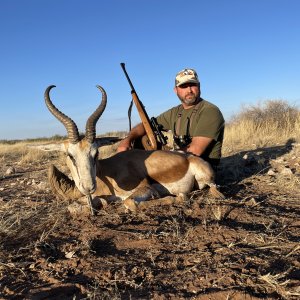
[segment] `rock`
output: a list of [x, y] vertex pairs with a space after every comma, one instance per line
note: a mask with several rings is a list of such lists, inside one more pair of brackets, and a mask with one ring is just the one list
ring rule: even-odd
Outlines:
[[277, 174], [274, 172], [275, 171], [271, 169], [266, 173], [270, 176], [274, 176]]
[[293, 174], [292, 170], [290, 168], [286, 167], [284, 167], [280, 173], [281, 175], [288, 176]]
[[265, 165], [267, 161], [264, 157], [260, 157], [257, 161], [260, 165]]
[[65, 258], [69, 259], [73, 258], [75, 253], [77, 252], [75, 251], [72, 251], [65, 253]]
[[41, 182], [38, 184], [36, 184], [36, 187], [40, 190], [47, 190], [48, 186], [46, 182]]
[[5, 174], [7, 175], [11, 175], [16, 173], [16, 171], [14, 167], [10, 167], [6, 170]]
[[253, 196], [251, 199], [246, 202], [246, 205], [252, 207], [257, 206], [258, 203], [257, 202]]
[[247, 160], [248, 158], [248, 154], [245, 154], [243, 157], [244, 160]]
[[250, 166], [254, 165], [258, 163], [256, 157], [255, 157], [251, 154], [245, 154], [243, 157], [243, 158], [245, 165], [246, 166]]

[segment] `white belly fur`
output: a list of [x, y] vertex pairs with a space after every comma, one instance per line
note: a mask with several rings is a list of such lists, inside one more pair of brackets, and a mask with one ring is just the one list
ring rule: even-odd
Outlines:
[[184, 177], [177, 181], [172, 183], [153, 184], [153, 187], [161, 194], [166, 194], [166, 190], [167, 190], [169, 194], [178, 195], [182, 193], [186, 194], [187, 193], [191, 192], [194, 186], [194, 182], [195, 180], [193, 175], [188, 172], [187, 172]]

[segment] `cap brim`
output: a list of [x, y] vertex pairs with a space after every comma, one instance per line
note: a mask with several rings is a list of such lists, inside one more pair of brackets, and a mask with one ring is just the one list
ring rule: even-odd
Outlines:
[[176, 85], [176, 87], [178, 87], [187, 83], [199, 83], [199, 81], [195, 79], [190, 79], [188, 80], [187, 80]]

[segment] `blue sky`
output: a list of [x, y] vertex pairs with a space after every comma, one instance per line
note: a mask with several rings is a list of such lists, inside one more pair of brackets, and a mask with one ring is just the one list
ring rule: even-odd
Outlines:
[[[43, 95], [47, 85], [56, 84], [56, 88], [52, 90], [51, 97], [56, 106], [76, 122], [80, 131], [84, 131], [86, 120], [99, 103], [100, 97], [96, 84], [102, 85], [108, 93], [108, 105], [97, 125], [97, 134], [128, 129], [127, 109], [130, 102], [130, 89], [119, 63], [125, 61], [127, 70], [138, 94], [150, 116], [155, 116], [180, 102], [173, 91], [175, 73], [186, 67], [196, 68], [201, 81], [202, 98], [217, 104], [227, 120], [244, 104], [249, 105], [270, 99], [284, 99], [295, 105], [300, 105], [300, 17], [300, 1], [294, 0], [145, 0], [0, 0], [0, 87], [0, 139], [19, 139], [52, 136], [56, 134], [65, 134], [65, 129], [49, 112], [44, 103]], [[134, 125], [140, 120], [134, 108], [132, 118]]]

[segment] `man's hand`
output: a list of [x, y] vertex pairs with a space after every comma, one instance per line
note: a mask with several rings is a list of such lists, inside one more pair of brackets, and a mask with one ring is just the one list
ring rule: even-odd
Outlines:
[[117, 152], [121, 152], [130, 150], [132, 148], [131, 145], [131, 141], [129, 137], [125, 137], [119, 144], [117, 150]]
[[132, 147], [132, 142], [136, 139], [143, 136], [146, 133], [144, 127], [142, 123], [140, 123], [134, 127], [129, 133], [128, 136], [121, 141], [117, 149], [117, 152], [120, 152], [130, 150]]

